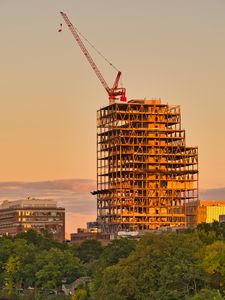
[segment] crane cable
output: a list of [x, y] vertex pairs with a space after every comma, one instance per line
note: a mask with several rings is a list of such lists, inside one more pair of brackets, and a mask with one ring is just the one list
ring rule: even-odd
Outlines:
[[[113, 68], [118, 72], [119, 72], [119, 69], [112, 64], [97, 48], [81, 33], [78, 29], [74, 27], [79, 34], [98, 54], [100, 56]], [[60, 24], [60, 29], [57, 31], [60, 32], [62, 31], [62, 24]]]
[[118, 68], [117, 68], [103, 55], [90, 41], [86, 38], [85, 37], [79, 30], [78, 31], [76, 27], [76, 29], [77, 31], [84, 40], [98, 53], [108, 64], [118, 72], [119, 72]]

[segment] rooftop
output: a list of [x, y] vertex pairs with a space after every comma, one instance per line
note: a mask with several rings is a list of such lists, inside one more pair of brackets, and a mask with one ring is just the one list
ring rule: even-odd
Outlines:
[[39, 199], [27, 197], [29, 198], [25, 199], [12, 201], [5, 200], [0, 206], [0, 210], [2, 209], [13, 208], [17, 208], [36, 207], [57, 207], [57, 201], [52, 199]]
[[200, 200], [200, 206], [225, 206], [225, 200]]

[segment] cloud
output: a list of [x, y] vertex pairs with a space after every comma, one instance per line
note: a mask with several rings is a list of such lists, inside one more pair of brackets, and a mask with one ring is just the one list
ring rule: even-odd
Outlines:
[[205, 200], [225, 200], [225, 187], [221, 187], [223, 188], [215, 188], [207, 189], [200, 191], [200, 199]]
[[84, 179], [70, 179], [68, 180], [42, 181], [38, 182], [0, 182], [0, 203], [4, 200], [14, 200], [23, 199], [29, 197], [54, 199], [58, 201], [58, 206], [65, 207], [66, 211], [66, 227], [67, 237], [69, 232], [74, 232], [79, 227], [84, 227], [87, 221], [94, 221], [96, 218], [96, 198], [89, 193], [95, 189], [96, 189], [96, 183], [94, 180]]
[[0, 182], [0, 189], [14, 189], [18, 190], [23, 189], [30, 190], [34, 189], [39, 190], [67, 190], [77, 192], [86, 192], [91, 190], [89, 189], [94, 189], [96, 184], [94, 180], [84, 179], [67, 179], [63, 180], [44, 181], [32, 182]]

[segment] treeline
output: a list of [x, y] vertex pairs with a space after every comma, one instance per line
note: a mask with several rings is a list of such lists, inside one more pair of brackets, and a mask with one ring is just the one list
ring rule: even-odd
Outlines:
[[[145, 300], [149, 299], [153, 300], [182, 299], [186, 300], [225, 299], [225, 223], [214, 222], [213, 224], [201, 224], [194, 230], [189, 230], [184, 233], [147, 234], [139, 241], [124, 239], [113, 240], [108, 246], [102, 246], [97, 240], [88, 240], [79, 245], [68, 245], [54, 241], [48, 234], [42, 236], [31, 230], [13, 237], [0, 237], [0, 290], [13, 299], [26, 299], [45, 300], [49, 298], [40, 291], [51, 289], [55, 291], [60, 290], [63, 282], [70, 283], [81, 277], [90, 277], [90, 281], [80, 285], [72, 296], [64, 299], [81, 300]], [[33, 288], [34, 293], [29, 295], [18, 295], [17, 290]], [[59, 299], [58, 296], [51, 296], [51, 299]]]
[[0, 289], [3, 295], [9, 295], [12, 299], [17, 299], [16, 295], [18, 291], [35, 288], [36, 290], [47, 289], [57, 289], [62, 285], [62, 281], [65, 277], [70, 282], [79, 277], [85, 274], [85, 266], [76, 255], [73, 250], [66, 245], [53, 240], [51, 236], [47, 234], [43, 236], [37, 233], [33, 230], [29, 230], [28, 232], [19, 234], [15, 237], [0, 237]]

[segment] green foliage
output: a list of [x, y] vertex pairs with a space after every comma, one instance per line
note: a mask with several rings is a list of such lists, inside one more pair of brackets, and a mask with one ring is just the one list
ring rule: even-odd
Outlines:
[[136, 244], [136, 241], [127, 239], [128, 238], [122, 238], [120, 239], [116, 239], [114, 240], [108, 245], [104, 248], [102, 254], [99, 259], [98, 264], [100, 266], [104, 268], [108, 266], [114, 265], [118, 263], [121, 258], [127, 258], [130, 254], [135, 248]]
[[4, 275], [3, 271], [5, 267], [5, 265], [7, 261], [11, 254], [11, 252], [13, 248], [13, 244], [12, 240], [7, 237], [3, 237], [1, 238], [0, 239], [0, 290], [4, 285]]
[[95, 280], [92, 292], [93, 299], [147, 299], [184, 299], [185, 295], [190, 295], [195, 293], [204, 286], [204, 280], [206, 275], [201, 265], [201, 259], [198, 253], [203, 245], [195, 235], [158, 235], [148, 234], [139, 243], [136, 249], [128, 258], [121, 260], [117, 265], [106, 268], [103, 272], [101, 277]]
[[27, 241], [28, 244], [32, 244], [42, 250], [49, 250], [52, 248], [66, 249], [68, 248], [67, 244], [54, 240], [52, 235], [51, 234], [46, 232], [42, 234], [40, 234], [36, 231], [32, 229], [30, 229], [26, 232], [19, 233], [16, 237], [16, 239], [22, 239], [26, 241]]
[[[18, 289], [21, 288], [26, 290], [28, 287], [60, 289], [63, 280], [69, 283], [75, 281], [77, 278], [86, 274], [85, 268], [74, 252], [70, 251], [68, 246], [53, 240], [49, 235], [43, 236], [31, 230], [26, 233], [22, 233], [14, 237], [0, 237], [0, 290], [4, 288], [5, 293], [14, 297], [13, 294], [17, 293]], [[33, 299], [31, 294], [30, 299]]]
[[81, 263], [78, 258], [74, 256], [71, 252], [67, 250], [63, 252], [58, 249], [54, 248], [49, 251], [44, 251], [39, 254], [36, 259], [39, 269], [36, 274], [37, 281], [37, 285], [41, 287], [53, 289], [58, 288], [61, 286], [63, 280], [65, 279], [67, 283], [74, 281], [80, 276], [84, 275], [84, 269]]
[[26, 241], [21, 239], [17, 239], [13, 240], [5, 239], [1, 240], [2, 245], [1, 250], [3, 255], [0, 255], [1, 259], [0, 263], [4, 272], [1, 273], [1, 286], [6, 286], [10, 291], [13, 286], [19, 286], [26, 285], [26, 280], [28, 280], [28, 285], [35, 280], [33, 271], [31, 274], [29, 270], [34, 269], [34, 264], [33, 266], [35, 255], [34, 255], [36, 248], [32, 245], [28, 245]]
[[196, 296], [186, 298], [186, 300], [222, 300], [224, 299], [219, 291], [217, 290], [202, 289], [200, 292], [195, 295]]
[[11, 296], [13, 293], [13, 287], [16, 286], [19, 288], [21, 287], [21, 276], [20, 271], [22, 266], [22, 262], [20, 257], [18, 256], [10, 256], [5, 265], [5, 285], [6, 289]]
[[137, 242], [133, 240], [130, 240], [126, 238], [120, 238], [122, 239], [117, 239], [112, 241], [111, 243], [104, 247], [103, 251], [101, 255], [98, 260], [92, 266], [92, 273], [94, 276], [94, 284], [95, 288], [101, 285], [102, 278], [103, 276], [103, 272], [107, 267], [115, 265], [120, 261], [120, 259], [126, 258], [134, 251]]
[[[41, 235], [32, 230], [20, 234], [15, 237], [0, 237], [0, 297], [5, 294], [12, 300], [55, 300], [68, 299], [73, 300], [77, 299], [82, 300], [121, 300], [125, 299], [132, 300], [197, 300], [210, 299], [221, 300], [225, 295], [225, 224], [214, 223], [210, 224], [200, 224], [196, 230], [190, 230], [184, 234], [175, 234], [167, 233], [159, 235], [153, 234], [146, 234], [140, 241], [136, 241], [124, 238], [115, 240], [106, 246], [102, 246], [97, 240], [88, 240], [79, 245], [70, 246], [53, 240], [48, 234]], [[91, 276], [91, 281], [77, 288], [72, 297], [50, 295], [41, 289], [50, 290], [54, 293], [61, 288], [62, 282], [69, 284], [83, 276]], [[22, 294], [18, 293], [21, 288]], [[29, 292], [28, 287], [32, 287]]]
[[211, 276], [210, 275], [211, 282], [210, 282], [212, 286], [216, 288], [225, 287], [225, 243], [221, 241], [217, 241], [212, 244], [207, 246], [204, 253], [203, 265], [205, 269]]
[[77, 256], [81, 259], [80, 260], [84, 262], [85, 263], [89, 263], [99, 258], [103, 250], [103, 248], [100, 242], [96, 240], [86, 240], [80, 244], [76, 249]]
[[126, 267], [120, 265], [111, 266], [106, 268], [103, 273], [100, 281], [97, 282], [96, 281], [91, 294], [94, 299], [122, 300], [129, 299], [136, 299], [135, 297], [138, 293], [138, 289], [136, 279], [134, 274], [130, 273]]
[[78, 288], [73, 295], [71, 300], [87, 300], [88, 298], [88, 294], [87, 290], [86, 290], [82, 288]]
[[198, 234], [200, 239], [206, 244], [210, 244], [217, 240], [221, 240], [225, 241], [225, 223], [216, 221], [212, 222], [214, 223], [204, 223], [198, 224], [198, 225], [196, 230]]

